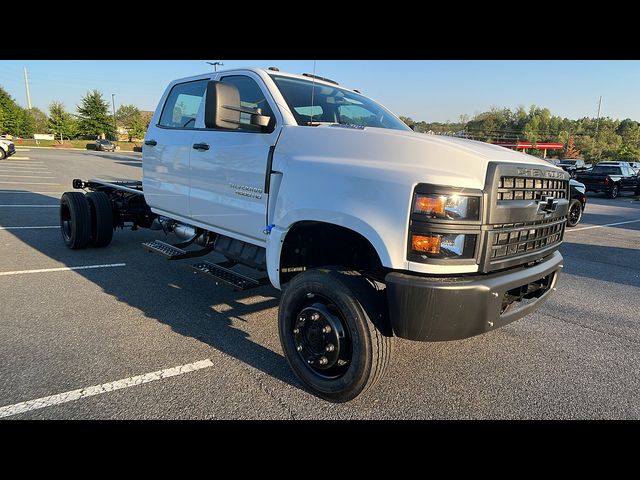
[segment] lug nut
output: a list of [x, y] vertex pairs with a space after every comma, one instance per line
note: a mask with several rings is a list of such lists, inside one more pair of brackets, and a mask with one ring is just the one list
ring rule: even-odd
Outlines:
[[492, 292], [492, 296], [497, 297], [498, 297], [498, 293], [496, 292]]
[[323, 327], [322, 332], [325, 333], [330, 333], [331, 331], [331, 327], [327, 325], [328, 326]]
[[328, 344], [325, 348], [326, 351], [329, 352], [333, 352], [335, 350], [335, 346], [332, 344]]
[[310, 364], [310, 365], [314, 363], [314, 361], [312, 360], [308, 360], [308, 364]]
[[490, 321], [488, 323], [489, 327], [493, 327], [494, 325], [494, 323]]
[[311, 316], [311, 320], [316, 321], [320, 318], [320, 315], [316, 312], [314, 312]]
[[322, 365], [326, 365], [328, 363], [328, 359], [324, 356], [320, 358], [319, 363]]
[[297, 351], [300, 351], [298, 352], [302, 351], [303, 347], [300, 345], [298, 346], [297, 347]]
[[299, 333], [299, 329], [297, 328], [296, 327], [293, 331], [294, 334], [298, 334]]

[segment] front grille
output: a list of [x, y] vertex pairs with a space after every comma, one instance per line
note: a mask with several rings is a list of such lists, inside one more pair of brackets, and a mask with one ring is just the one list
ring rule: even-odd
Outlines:
[[560, 243], [562, 239], [566, 217], [562, 217], [551, 220], [545, 220], [512, 224], [493, 225], [493, 231], [490, 231], [491, 259], [506, 259], [520, 255], [526, 254], [547, 248], [552, 245]]
[[563, 199], [568, 198], [568, 181], [564, 180], [554, 180], [542, 178], [502, 176], [499, 183], [497, 194], [497, 200], [539, 200], [546, 196], [550, 196], [559, 199]]

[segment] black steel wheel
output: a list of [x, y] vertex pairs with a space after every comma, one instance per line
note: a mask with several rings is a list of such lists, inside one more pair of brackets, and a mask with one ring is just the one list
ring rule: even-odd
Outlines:
[[387, 323], [384, 293], [377, 291], [360, 273], [333, 267], [324, 267], [307, 271], [298, 275], [287, 285], [281, 298], [279, 314], [279, 331], [281, 344], [288, 362], [297, 377], [315, 395], [333, 402], [345, 402], [351, 400], [371, 387], [382, 377], [390, 361], [392, 344], [391, 333]]
[[91, 215], [91, 237], [90, 242], [93, 247], [104, 247], [110, 244], [113, 236], [113, 211], [111, 203], [108, 196], [103, 192], [90, 192], [86, 194], [86, 198], [89, 204]]
[[567, 226], [572, 227], [576, 226], [580, 222], [582, 215], [583, 211], [582, 204], [578, 199], [572, 199], [569, 206], [567, 221]]
[[609, 198], [616, 199], [619, 193], [619, 186], [616, 184], [614, 184], [610, 190], [608, 194]]
[[60, 221], [62, 237], [65, 244], [72, 249], [83, 249], [89, 244], [91, 231], [91, 217], [89, 204], [84, 194], [79, 192], [66, 192], [61, 196], [60, 211]]

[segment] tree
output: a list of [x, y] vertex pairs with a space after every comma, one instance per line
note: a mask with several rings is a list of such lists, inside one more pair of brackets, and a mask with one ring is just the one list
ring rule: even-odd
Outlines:
[[0, 134], [9, 134], [14, 136], [29, 137], [33, 134], [33, 122], [31, 118], [27, 113], [25, 109], [21, 108], [9, 94], [4, 89], [0, 87]]
[[78, 124], [80, 134], [91, 139], [104, 135], [113, 137], [115, 134], [112, 116], [108, 114], [109, 104], [104, 99], [102, 93], [97, 90], [93, 90], [85, 95], [81, 100], [81, 105], [77, 106], [78, 115], [79, 119]]
[[572, 134], [569, 138], [567, 146], [564, 153], [563, 158], [568, 159], [576, 159], [580, 158], [580, 151], [575, 147], [574, 142], [574, 138]]
[[33, 128], [33, 133], [46, 133], [49, 131], [48, 118], [44, 112], [34, 106], [31, 110], [25, 110], [30, 117]]
[[615, 157], [617, 160], [626, 161], [638, 161], [640, 158], [640, 149], [639, 149], [627, 144], [620, 147], [617, 151]]
[[64, 106], [62, 102], [53, 102], [49, 107], [49, 127], [52, 132], [58, 138], [67, 138], [69, 139], [74, 138], [77, 134], [77, 126], [75, 121], [71, 115], [65, 111]]

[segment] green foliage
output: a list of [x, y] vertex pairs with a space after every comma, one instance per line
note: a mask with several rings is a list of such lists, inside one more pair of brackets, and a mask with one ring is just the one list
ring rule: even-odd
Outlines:
[[[478, 113], [470, 121], [462, 115], [458, 123], [434, 123], [418, 122], [407, 117], [400, 118], [408, 124], [416, 124], [417, 131], [460, 136], [476, 140], [488, 142], [557, 142], [567, 146], [571, 137], [575, 140], [573, 147], [577, 152], [572, 154], [591, 162], [612, 159], [619, 159], [622, 154], [628, 159], [640, 152], [640, 123], [631, 119], [619, 120], [608, 118], [602, 118], [598, 121], [594, 118], [584, 118], [573, 120], [552, 115], [548, 108], [540, 108], [534, 105], [527, 110], [522, 105], [514, 111], [507, 108], [492, 107], [489, 111]], [[542, 156], [542, 150], [530, 149], [527, 153]]]
[[109, 113], [109, 104], [104, 99], [102, 93], [97, 90], [90, 91], [81, 99], [81, 103], [77, 108], [79, 118], [78, 123], [79, 133], [86, 138], [90, 139], [94, 139], [102, 135], [112, 138], [115, 134], [113, 118]]
[[33, 133], [33, 120], [26, 109], [21, 108], [9, 94], [4, 89], [0, 87], [0, 134], [7, 134], [22, 137], [31, 137]]
[[26, 111], [30, 118], [33, 126], [33, 133], [49, 133], [48, 117], [44, 112], [34, 106], [31, 110], [26, 110]]
[[123, 105], [117, 110], [116, 115], [118, 125], [124, 127], [127, 131], [130, 142], [134, 139], [142, 139], [144, 136], [149, 125], [150, 117], [143, 115], [135, 105]]
[[64, 106], [62, 102], [53, 102], [49, 107], [49, 128], [56, 138], [57, 139], [63, 138], [71, 139], [76, 137], [78, 133], [78, 126], [76, 121], [69, 113], [65, 111]]

